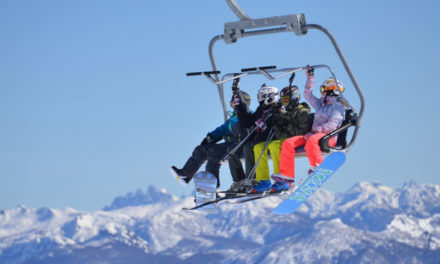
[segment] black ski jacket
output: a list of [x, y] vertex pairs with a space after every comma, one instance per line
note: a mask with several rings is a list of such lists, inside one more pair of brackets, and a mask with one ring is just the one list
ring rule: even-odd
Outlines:
[[274, 122], [273, 126], [275, 134], [275, 139], [283, 139], [288, 138], [299, 135], [304, 135], [311, 130], [313, 122], [313, 115], [310, 114], [311, 110], [310, 106], [305, 102], [295, 105], [289, 104], [286, 111], [276, 111], [274, 114]]
[[242, 102], [236, 106], [236, 111], [239, 121], [239, 122], [243, 129], [249, 129], [255, 126], [257, 121], [264, 122], [266, 129], [258, 128], [251, 137], [254, 144], [266, 141], [270, 131], [271, 131], [273, 122], [273, 117], [272, 112], [277, 108], [276, 106], [272, 107], [268, 107], [262, 104], [258, 107], [254, 113], [249, 112], [251, 111], [246, 111], [246, 105]]

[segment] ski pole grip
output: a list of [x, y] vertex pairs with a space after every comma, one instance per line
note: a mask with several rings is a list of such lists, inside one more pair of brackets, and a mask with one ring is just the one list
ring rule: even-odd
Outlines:
[[[236, 78], [233, 81], [232, 87], [231, 87], [233, 92], [235, 93], [235, 92], [239, 91], [239, 89], [240, 77]], [[235, 77], [239, 75], [239, 73], [235, 73], [234, 76]]]
[[295, 72], [293, 72], [289, 79], [289, 86], [291, 89], [293, 81], [295, 77]]

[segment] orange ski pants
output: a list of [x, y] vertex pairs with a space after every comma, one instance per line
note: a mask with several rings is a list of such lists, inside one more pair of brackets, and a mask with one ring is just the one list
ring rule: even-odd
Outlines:
[[[312, 135], [306, 140], [303, 135], [297, 136], [292, 137], [285, 140], [282, 145], [280, 161], [280, 172], [282, 175], [294, 178], [295, 168], [295, 148], [302, 146], [304, 146], [309, 162], [312, 167], [320, 165], [322, 163], [323, 159], [322, 153], [319, 144], [319, 140], [327, 134], [321, 133], [317, 133]], [[329, 146], [334, 147], [336, 143], [333, 137], [329, 139]]]

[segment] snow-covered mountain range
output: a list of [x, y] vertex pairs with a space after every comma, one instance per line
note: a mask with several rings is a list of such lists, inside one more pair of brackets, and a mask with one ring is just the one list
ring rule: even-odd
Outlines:
[[440, 185], [420, 185], [409, 181], [401, 188], [395, 189], [376, 183], [360, 182], [345, 193], [334, 193], [319, 189], [295, 214], [284, 216], [274, 215], [269, 212], [281, 201], [277, 196], [239, 205], [220, 203], [218, 213], [205, 213], [181, 210], [193, 205], [193, 197], [175, 197], [163, 190], [158, 190], [151, 185], [146, 192], [139, 191], [114, 199], [113, 203], [102, 210], [93, 212], [83, 212], [68, 208], [61, 210], [46, 208], [37, 209], [20, 206], [14, 209], [0, 211], [0, 263], [16, 264], [21, 263], [313, 263], [440, 263]]

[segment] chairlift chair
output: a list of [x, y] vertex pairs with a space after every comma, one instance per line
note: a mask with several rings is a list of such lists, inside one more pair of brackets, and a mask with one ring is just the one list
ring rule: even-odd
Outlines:
[[[203, 75], [217, 87], [225, 121], [229, 116], [227, 106], [224, 94], [224, 89], [223, 84], [246, 76], [259, 74], [264, 76], [270, 80], [274, 80], [305, 69], [305, 67], [286, 68], [278, 69], [274, 66], [259, 67], [242, 69], [240, 73], [230, 73], [220, 76], [220, 72], [217, 67], [213, 51], [214, 46], [219, 40], [223, 40], [227, 44], [232, 44], [237, 43], [238, 39], [252, 36], [263, 35], [287, 32], [293, 32], [298, 36], [302, 36], [307, 34], [309, 30], [318, 30], [324, 33], [330, 40], [350, 79], [356, 91], [360, 101], [360, 107], [359, 112], [344, 99], [348, 105], [346, 113], [346, 117], [341, 127], [325, 136], [320, 142], [321, 150], [327, 154], [335, 151], [348, 152], [352, 147], [357, 137], [362, 120], [365, 107], [365, 100], [362, 92], [345, 58], [334, 37], [328, 30], [321, 26], [316, 24], [306, 24], [305, 14], [295, 14], [255, 19], [250, 18], [239, 6], [235, 0], [225, 0], [232, 11], [239, 19], [239, 21], [225, 23], [224, 28], [224, 34], [213, 37], [209, 44], [209, 55], [212, 67], [212, 71], [187, 73], [187, 76]], [[338, 140], [336, 146], [332, 148], [328, 146], [328, 139], [334, 135], [338, 135]], [[312, 65], [313, 69], [325, 68], [329, 70], [332, 77], [337, 81], [337, 79], [332, 69], [326, 65]], [[348, 144], [346, 139], [347, 131], [349, 127], [355, 127], [352, 136]], [[296, 150], [297, 156], [305, 156], [303, 147], [301, 147]]]

